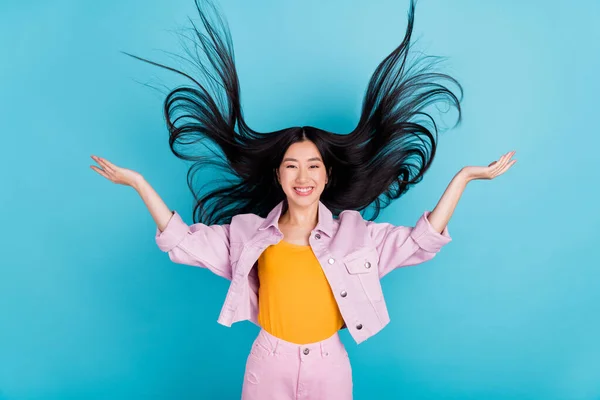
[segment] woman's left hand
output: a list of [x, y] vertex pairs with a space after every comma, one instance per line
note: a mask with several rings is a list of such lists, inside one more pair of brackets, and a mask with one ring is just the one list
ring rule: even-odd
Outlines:
[[487, 166], [468, 166], [463, 168], [461, 172], [465, 175], [468, 180], [472, 180], [483, 179], [490, 180], [504, 173], [516, 163], [517, 159], [511, 160], [516, 151], [512, 151], [505, 154], [498, 160], [491, 163]]

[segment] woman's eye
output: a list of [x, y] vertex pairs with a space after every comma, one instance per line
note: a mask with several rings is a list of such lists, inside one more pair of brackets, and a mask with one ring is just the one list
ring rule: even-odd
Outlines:
[[[286, 168], [296, 168], [296, 166], [294, 165], [287, 165]], [[320, 168], [320, 166], [318, 165], [313, 165], [308, 168]]]

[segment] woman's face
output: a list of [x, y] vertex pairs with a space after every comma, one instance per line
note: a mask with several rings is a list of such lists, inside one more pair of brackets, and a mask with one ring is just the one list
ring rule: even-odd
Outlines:
[[299, 206], [307, 206], [319, 200], [322, 193], [327, 182], [327, 172], [321, 156], [316, 146], [313, 142], [307, 140], [302, 142], [297, 142], [291, 145], [287, 150], [279, 167], [277, 172], [278, 178], [289, 203], [293, 203]]

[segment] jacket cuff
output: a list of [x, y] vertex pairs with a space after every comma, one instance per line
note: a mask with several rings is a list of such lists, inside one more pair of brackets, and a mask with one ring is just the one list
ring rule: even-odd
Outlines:
[[162, 251], [167, 252], [171, 251], [174, 248], [181, 242], [189, 231], [188, 225], [183, 221], [181, 217], [176, 211], [172, 211], [172, 216], [168, 222], [164, 230], [161, 233], [160, 228], [156, 227], [155, 240], [158, 246]]
[[419, 219], [411, 232], [411, 236], [420, 248], [432, 253], [436, 253], [440, 251], [441, 248], [452, 240], [448, 231], [448, 227], [447, 225], [441, 233], [434, 229], [427, 218], [431, 212], [426, 210]]

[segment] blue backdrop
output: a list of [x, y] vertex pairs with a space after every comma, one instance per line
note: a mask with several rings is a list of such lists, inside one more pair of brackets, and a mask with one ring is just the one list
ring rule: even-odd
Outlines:
[[[3, 254], [0, 271], [0, 399], [238, 399], [246, 355], [258, 328], [247, 322], [227, 328], [216, 323], [228, 282], [201, 269], [172, 263], [154, 244], [154, 221], [133, 189], [110, 183], [89, 168], [92, 153], [141, 172], [168, 204], [191, 223], [192, 198], [186, 184], [187, 165], [170, 154], [162, 112], [163, 95], [139, 83], [176, 85], [176, 76], [121, 54], [121, 50], [170, 63], [164, 51], [181, 52], [174, 30], [187, 27], [187, 15], [197, 20], [193, 0], [47, 1], [0, 1], [0, 119], [1, 245]], [[497, 180], [470, 183], [448, 227], [454, 240], [432, 262], [395, 271], [382, 281], [392, 321], [379, 335], [356, 347], [346, 332], [342, 333], [353, 363], [356, 399], [600, 399], [600, 272], [595, 252], [600, 215], [598, 211], [597, 100], [600, 64], [600, 2], [595, 0], [563, 1], [421, 0], [416, 8], [415, 49], [449, 58], [443, 70], [458, 78], [465, 87], [464, 124], [441, 135], [438, 157], [422, 182], [385, 211], [378, 220], [412, 226], [422, 211], [433, 208], [454, 174], [466, 164], [487, 164], [513, 148], [519, 163]], [[368, 79], [379, 62], [403, 39], [408, 0], [330, 1], [221, 0], [220, 5], [231, 26], [246, 117], [252, 128], [264, 131], [295, 125], [311, 125], [346, 133], [355, 126]]]

